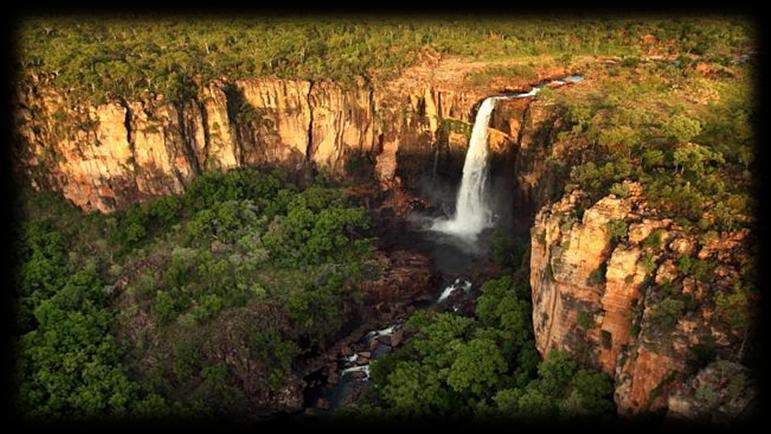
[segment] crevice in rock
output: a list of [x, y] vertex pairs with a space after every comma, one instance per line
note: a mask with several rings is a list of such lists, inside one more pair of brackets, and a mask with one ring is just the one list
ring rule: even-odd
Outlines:
[[243, 149], [241, 135], [238, 120], [238, 112], [243, 99], [238, 89], [233, 84], [227, 83], [221, 87], [226, 100], [226, 111], [229, 125], [233, 134], [233, 145], [236, 162], [239, 167], [243, 166]]
[[[138, 178], [141, 174], [142, 170], [137, 164], [135, 142], [135, 134], [132, 126], [133, 120], [133, 113], [128, 103], [124, 98], [120, 98], [118, 101], [121, 106], [125, 109], [124, 126], [126, 133], [127, 142], [131, 153], [131, 160], [130, 164], [133, 175], [134, 186], [137, 192], [141, 191]], [[94, 131], [95, 138], [97, 138], [97, 133]]]
[[124, 125], [126, 132], [127, 143], [128, 143], [132, 151], [132, 157], [134, 150], [134, 136], [132, 126], [133, 114], [131, 109], [125, 99], [121, 98], [118, 101], [121, 106], [125, 109]]
[[[176, 108], [181, 139], [182, 150], [195, 176], [199, 176], [201, 172], [196, 156], [191, 144], [191, 135], [186, 122], [185, 121], [185, 117], [184, 106], [180, 103], [175, 104]], [[183, 181], [183, 186], [186, 186]]]
[[530, 101], [527, 101], [520, 120], [520, 126], [515, 143], [517, 151], [521, 148], [522, 140], [524, 132], [526, 125], [525, 123], [530, 111], [531, 103]]
[[311, 96], [312, 91], [314, 83], [313, 81], [309, 81], [309, 87], [308, 92], [306, 98], [309, 109], [309, 116], [308, 131], [306, 148], [305, 157], [306, 163], [310, 163], [312, 159], [312, 153], [314, 152], [313, 145], [313, 130], [314, 122], [313, 109], [314, 109]]
[[208, 114], [205, 106], [202, 101], [196, 101], [198, 107], [201, 115], [203, 135], [204, 137], [204, 144], [202, 152], [203, 161], [199, 161], [201, 168], [206, 172], [209, 168], [209, 159], [210, 137], [210, 132], [208, 126]]

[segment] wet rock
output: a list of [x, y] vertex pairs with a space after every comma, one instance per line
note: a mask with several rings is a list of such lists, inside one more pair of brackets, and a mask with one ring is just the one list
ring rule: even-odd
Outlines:
[[390, 343], [392, 347], [397, 347], [402, 342], [403, 338], [403, 330], [398, 330], [391, 335]]
[[329, 371], [327, 378], [327, 384], [333, 385], [338, 383], [340, 379], [339, 373], [338, 373], [336, 369], [334, 369]]
[[392, 347], [386, 345], [382, 345], [378, 347], [378, 348], [373, 354], [373, 358], [377, 358], [391, 351]]
[[360, 371], [356, 371], [349, 374], [352, 378], [359, 380], [363, 380], [363, 379], [367, 378], [367, 376], [365, 372]]
[[319, 398], [316, 402], [315, 407], [320, 409], [327, 410], [328, 410], [330, 406], [328, 401], [324, 398]]

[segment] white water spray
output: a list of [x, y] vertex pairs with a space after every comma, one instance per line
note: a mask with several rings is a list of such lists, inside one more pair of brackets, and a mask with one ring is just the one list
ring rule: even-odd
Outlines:
[[471, 282], [465, 279], [457, 278], [451, 286], [446, 287], [436, 302], [436, 303], [440, 303], [446, 299], [454, 292], [459, 289], [463, 289], [463, 291], [468, 292], [471, 288]]
[[484, 229], [492, 226], [492, 216], [487, 204], [486, 191], [489, 124], [496, 100], [502, 97], [489, 97], [483, 101], [477, 113], [470, 140], [464, 164], [461, 186], [457, 196], [455, 216], [451, 219], [437, 222], [433, 225], [432, 229], [465, 237], [473, 238]]
[[547, 84], [535, 86], [528, 92], [503, 96], [495, 96], [486, 98], [480, 106], [476, 116], [464, 164], [461, 186], [457, 196], [455, 214], [451, 219], [434, 222], [430, 229], [450, 234], [473, 241], [480, 232], [493, 225], [492, 213], [488, 206], [486, 189], [489, 128], [489, 122], [497, 100], [515, 98], [528, 98], [536, 96], [544, 87], [557, 87], [570, 83], [577, 83], [583, 80], [582, 76], [572, 75], [559, 80], [553, 80]]

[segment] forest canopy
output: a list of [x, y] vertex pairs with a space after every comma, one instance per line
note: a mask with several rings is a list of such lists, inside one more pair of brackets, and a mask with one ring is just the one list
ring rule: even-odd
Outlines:
[[725, 63], [750, 48], [751, 38], [748, 23], [706, 18], [684, 18], [680, 20], [636, 19], [561, 19], [489, 18], [470, 19], [398, 18], [267, 18], [160, 19], [134, 18], [98, 20], [90, 17], [28, 19], [19, 28], [20, 63], [24, 70], [54, 74], [56, 85], [98, 103], [117, 96], [134, 100], [148, 93], [161, 94], [174, 101], [195, 95], [197, 88], [217, 78], [237, 79], [266, 76], [312, 80], [327, 79], [350, 83], [357, 76], [370, 80], [390, 77], [415, 62], [422, 51], [484, 59], [549, 55], [561, 57], [580, 55], [642, 55], [649, 46], [644, 37], [649, 35], [663, 43], [665, 54], [677, 55], [683, 53], [702, 56], [707, 60]]

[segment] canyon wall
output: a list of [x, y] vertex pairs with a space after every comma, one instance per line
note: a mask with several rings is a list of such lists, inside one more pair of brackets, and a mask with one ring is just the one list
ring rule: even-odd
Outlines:
[[[402, 161], [406, 171], [424, 171], [424, 167], [410, 167], [409, 160], [412, 156], [431, 158], [438, 152], [453, 153], [461, 161], [469, 140], [466, 134], [448, 131], [447, 122], [451, 121], [470, 130], [476, 103], [493, 90], [488, 88], [444, 87], [423, 79], [373, 86], [361, 80], [348, 84], [326, 81], [287, 80], [270, 78], [213, 82], [201, 88], [197, 96], [183, 102], [169, 102], [158, 96], [132, 102], [118, 98], [101, 105], [79, 103], [66, 92], [54, 90], [49, 77], [37, 76], [25, 81], [17, 96], [16, 123], [19, 140], [17, 163], [35, 187], [59, 191], [84, 210], [109, 212], [149, 198], [184, 191], [194, 177], [206, 171], [247, 166], [282, 166], [297, 174], [322, 169], [339, 178], [365, 166], [385, 190], [401, 185], [397, 170]], [[504, 152], [515, 137], [496, 130], [492, 142], [495, 151]]]
[[[730, 293], [738, 280], [741, 268], [749, 259], [746, 255], [746, 230], [707, 239], [697, 237], [673, 221], [659, 218], [643, 199], [639, 184], [625, 183], [630, 195], [623, 198], [609, 195], [582, 211], [579, 205], [582, 194], [579, 189], [539, 211], [532, 228], [530, 274], [533, 303], [533, 321], [537, 348], [543, 354], [552, 349], [568, 350], [584, 364], [593, 366], [609, 374], [615, 381], [615, 399], [620, 414], [631, 416], [643, 412], [670, 409], [688, 414], [684, 402], [696, 400], [705, 390], [697, 391], [691, 384], [709, 368], [701, 364], [710, 357], [735, 362], [740, 359], [746, 330], [730, 325], [730, 319], [720, 315], [715, 294]], [[732, 395], [722, 397], [726, 406], [749, 401], [754, 392], [743, 380]], [[705, 274], [697, 278], [694, 271], [685, 269], [683, 257], [710, 265]]]
[[743, 412], [758, 393], [746, 368], [740, 366], [746, 351], [749, 329], [718, 304], [727, 300], [750, 261], [748, 231], [703, 234], [660, 216], [660, 212], [646, 202], [640, 184], [624, 182], [625, 198], [612, 195], [594, 201], [578, 188], [565, 193], [571, 167], [581, 163], [591, 144], [580, 136], [559, 134], [570, 129], [563, 108], [537, 99], [523, 105], [516, 101], [503, 102], [495, 114], [510, 122], [509, 128], [499, 123], [501, 130], [516, 137], [514, 160], [514, 229], [530, 230], [530, 278], [533, 306], [532, 318], [537, 349], [543, 356], [552, 349], [569, 351], [581, 363], [608, 373], [615, 383], [614, 398], [619, 414], [630, 417], [651, 411], [666, 412], [670, 417], [704, 421], [715, 417], [728, 421]]
[[[419, 66], [390, 82], [380, 83], [258, 79], [213, 82], [201, 88], [195, 98], [176, 104], [154, 96], [138, 101], [115, 100], [101, 105], [78, 104], [69, 94], [54, 90], [47, 77], [33, 77], [18, 89], [17, 128], [20, 139], [16, 162], [36, 188], [59, 191], [86, 211], [110, 212], [145, 199], [184, 191], [196, 176], [209, 170], [254, 166], [283, 166], [296, 174], [320, 169], [341, 177], [367, 168], [383, 189], [395, 191], [423, 176], [434, 176], [438, 170], [460, 174], [476, 107], [485, 97], [503, 90], [527, 89], [531, 83], [516, 77], [505, 83], [471, 85], [458, 78], [474, 68], [428, 64]], [[729, 327], [716, 312], [714, 293], [732, 286], [746, 257], [745, 232], [722, 234], [717, 239], [702, 240], [647, 207], [636, 184], [628, 184], [628, 197], [608, 196], [587, 206], [581, 191], [563, 194], [567, 175], [588, 145], [579, 139], [560, 139], [564, 116], [560, 108], [537, 99], [500, 101], [493, 116], [490, 145], [494, 155], [510, 155], [514, 176], [514, 228], [529, 235], [531, 244], [530, 273], [533, 302], [533, 322], [537, 346], [542, 355], [551, 349], [568, 350], [582, 362], [607, 372], [616, 383], [615, 400], [622, 415], [665, 409], [687, 417], [707, 408], [696, 397], [700, 384], [720, 378], [725, 369], [700, 365], [698, 353], [707, 349], [729, 362], [740, 359], [746, 332]], [[714, 263], [711, 286], [678, 270], [677, 262], [683, 255]], [[728, 408], [751, 394], [742, 388], [731, 396], [720, 397]], [[611, 227], [623, 224], [628, 229], [623, 236], [611, 237]], [[566, 71], [543, 72], [539, 79], [558, 76]], [[654, 231], [662, 238], [660, 243], [649, 242]]]

